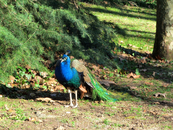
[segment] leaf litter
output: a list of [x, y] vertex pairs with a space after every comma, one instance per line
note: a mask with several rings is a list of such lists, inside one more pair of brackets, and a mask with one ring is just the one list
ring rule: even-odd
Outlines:
[[[5, 91], [6, 94], [14, 98], [18, 98], [24, 102], [21, 103], [25, 106], [24, 108], [21, 104], [20, 107], [23, 108], [23, 112], [27, 116], [22, 115], [16, 114], [15, 107], [10, 107], [5, 105], [0, 108], [5, 108], [5, 112], [0, 112], [5, 114], [0, 114], [0, 121], [4, 122], [4, 118], [10, 120], [10, 122], [14, 122], [16, 120], [20, 120], [25, 119], [17, 129], [26, 128], [32, 124], [33, 129], [41, 128], [50, 129], [77, 129], [75, 128], [83, 129], [87, 128], [88, 129], [105, 127], [109, 129], [117, 128], [126, 129], [150, 129], [155, 128], [160, 129], [167, 126], [173, 129], [173, 117], [171, 113], [173, 112], [173, 103], [168, 101], [158, 100], [156, 99], [169, 99], [168, 94], [164, 93], [160, 91], [156, 92], [150, 96], [144, 98], [148, 99], [148, 101], [133, 102], [129, 101], [121, 101], [114, 104], [108, 104], [102, 101], [100, 102], [94, 101], [85, 102], [85, 100], [79, 100], [79, 108], [77, 108], [75, 114], [73, 109], [67, 109], [62, 106], [68, 103], [68, 95], [64, 87], [57, 82], [54, 75], [50, 75], [45, 72], [38, 72], [34, 70], [33, 71], [30, 67], [26, 67], [26, 72], [20, 74], [18, 71], [18, 75], [22, 77], [17, 79], [13, 76], [10, 76], [10, 82], [8, 83], [9, 87]], [[148, 77], [145, 79], [144, 73], [151, 71], [154, 68], [150, 67], [155, 64], [154, 63], [158, 62], [157, 67], [163, 64], [159, 63], [164, 63], [171, 67], [169, 62], [163, 61], [159, 62], [153, 59], [149, 61], [149, 57], [140, 59], [132, 57], [124, 53], [120, 58], [121, 63], [132, 61], [136, 63], [139, 71], [129, 68], [123, 71], [111, 70], [101, 65], [97, 65], [85, 62], [81, 60], [86, 66], [88, 66], [97, 77], [98, 81], [107, 88], [111, 88], [113, 85], [114, 91], [120, 87], [119, 90], [128, 88], [128, 93], [130, 90], [133, 96], [142, 97], [140, 91], [145, 91], [145, 93], [154, 92], [154, 90], [160, 87], [166, 88], [170, 88], [171, 83], [167, 82], [159, 82], [159, 86], [153, 82], [153, 78], [157, 76], [162, 76], [166, 74], [159, 75], [163, 73], [157, 70], [153, 70], [154, 73], [148, 74]], [[11, 100], [6, 98], [4, 94], [0, 97], [6, 101], [11, 102]], [[41, 107], [38, 105], [34, 106], [32, 105], [38, 102], [43, 102]], [[30, 103], [25, 99], [28, 99], [35, 102]], [[80, 124], [80, 121], [87, 123], [85, 124]], [[9, 126], [5, 125], [2, 127], [9, 128]], [[164, 121], [169, 121], [165, 125]], [[170, 109], [169, 110], [162, 112], [166, 109]], [[142, 89], [138, 86], [143, 86]], [[22, 116], [18, 119], [17, 116]], [[158, 121], [161, 126], [158, 126]], [[113, 79], [117, 76], [116, 80]], [[146, 121], [143, 120], [144, 117]]]

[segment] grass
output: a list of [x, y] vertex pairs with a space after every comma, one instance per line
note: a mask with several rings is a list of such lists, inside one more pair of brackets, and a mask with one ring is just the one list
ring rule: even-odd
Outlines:
[[114, 9], [113, 7], [109, 7], [105, 8], [101, 6], [86, 4], [84, 5], [91, 10], [94, 15], [98, 17], [101, 21], [105, 21], [106, 23], [111, 25], [112, 28], [115, 28], [117, 35], [116, 40], [118, 37], [118, 44], [126, 48], [130, 48], [134, 50], [142, 52], [144, 51], [148, 52], [152, 52], [155, 34], [156, 27], [156, 10], [152, 9], [148, 9], [139, 7], [129, 7], [129, 6], [118, 8], [115, 5]]

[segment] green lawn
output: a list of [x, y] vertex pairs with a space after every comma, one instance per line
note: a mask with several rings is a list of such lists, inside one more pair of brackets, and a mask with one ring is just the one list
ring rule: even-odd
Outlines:
[[123, 47], [127, 48], [141, 52], [149, 52], [151, 53], [153, 49], [155, 35], [156, 27], [156, 10], [154, 9], [150, 9], [138, 7], [122, 6], [117, 7], [117, 6], [112, 7], [108, 7], [106, 8], [102, 6], [93, 5], [89, 4], [84, 4], [85, 7], [92, 11], [93, 14], [98, 17], [101, 21], [105, 21], [108, 25], [109, 24], [113, 29], [114, 27], [117, 34], [117, 36], [115, 39], [115, 43], [117, 43]]

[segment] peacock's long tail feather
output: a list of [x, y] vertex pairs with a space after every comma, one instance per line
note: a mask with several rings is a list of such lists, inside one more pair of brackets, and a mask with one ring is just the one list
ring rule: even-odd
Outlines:
[[101, 100], [112, 102], [114, 102], [118, 100], [116, 99], [115, 99], [114, 95], [103, 87], [97, 80], [93, 74], [89, 71], [89, 73], [88, 74], [91, 80], [91, 82], [94, 87], [92, 94], [92, 99], [95, 100], [97, 99], [98, 96]]

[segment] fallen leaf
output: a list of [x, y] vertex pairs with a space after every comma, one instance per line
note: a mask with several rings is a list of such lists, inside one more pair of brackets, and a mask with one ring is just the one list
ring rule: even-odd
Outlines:
[[63, 92], [65, 88], [63, 85], [57, 85], [53, 87], [53, 90], [51, 89], [54, 93], [54, 91], [59, 91]]
[[40, 84], [41, 85], [42, 85], [44, 81], [43, 78], [42, 78], [39, 76], [35, 76], [34, 78], [35, 82]]
[[31, 70], [31, 72], [35, 75], [38, 73], [34, 70]]
[[135, 79], [140, 77], [140, 75], [137, 75], [131, 72], [131, 73], [126, 76], [129, 78], [134, 78]]
[[117, 84], [113, 81], [109, 80], [105, 80], [97, 78], [98, 82], [101, 84], [103, 84], [108, 87], [110, 86], [110, 84], [116, 85]]
[[150, 53], [148, 56], [149, 59], [153, 59], [152, 55]]
[[160, 56], [159, 55], [157, 56], [156, 57], [157, 60], [162, 60]]
[[161, 96], [165, 98], [166, 98], [166, 94], [164, 93], [157, 93], [153, 95], [156, 97], [160, 97]]
[[40, 72], [40, 76], [43, 76], [41, 77], [45, 78], [49, 75], [48, 74], [47, 72]]
[[74, 59], [74, 56], [70, 56], [70, 59]]
[[16, 111], [12, 109], [10, 109], [9, 108], [8, 113], [16, 113]]
[[153, 85], [153, 83], [147, 82], [144, 83], [147, 85]]
[[170, 85], [168, 84], [163, 84], [163, 87], [168, 87]]
[[146, 64], [146, 58], [145, 57], [141, 59], [140, 62], [144, 64], [145, 62]]
[[35, 121], [42, 123], [40, 122], [44, 122], [42, 120], [35, 118], [30, 117], [24, 121], [26, 121], [37, 122]]
[[64, 130], [66, 129], [62, 126], [59, 127], [54, 129], [57, 130]]
[[130, 89], [132, 89], [136, 90], [138, 88], [134, 86], [130, 87]]
[[6, 103], [4, 106], [7, 111], [10, 109], [8, 107]]
[[157, 113], [153, 111], [149, 111], [149, 113], [153, 115], [157, 115]]
[[37, 98], [34, 100], [44, 102], [48, 103], [48, 102], [52, 103], [56, 102], [50, 98], [46, 97], [47, 98]]
[[15, 78], [14, 76], [9, 76], [9, 78], [12, 84], [14, 82]]
[[159, 102], [154, 102], [154, 104], [159, 105], [161, 103]]
[[28, 65], [27, 65], [24, 67], [28, 70], [32, 68]]

